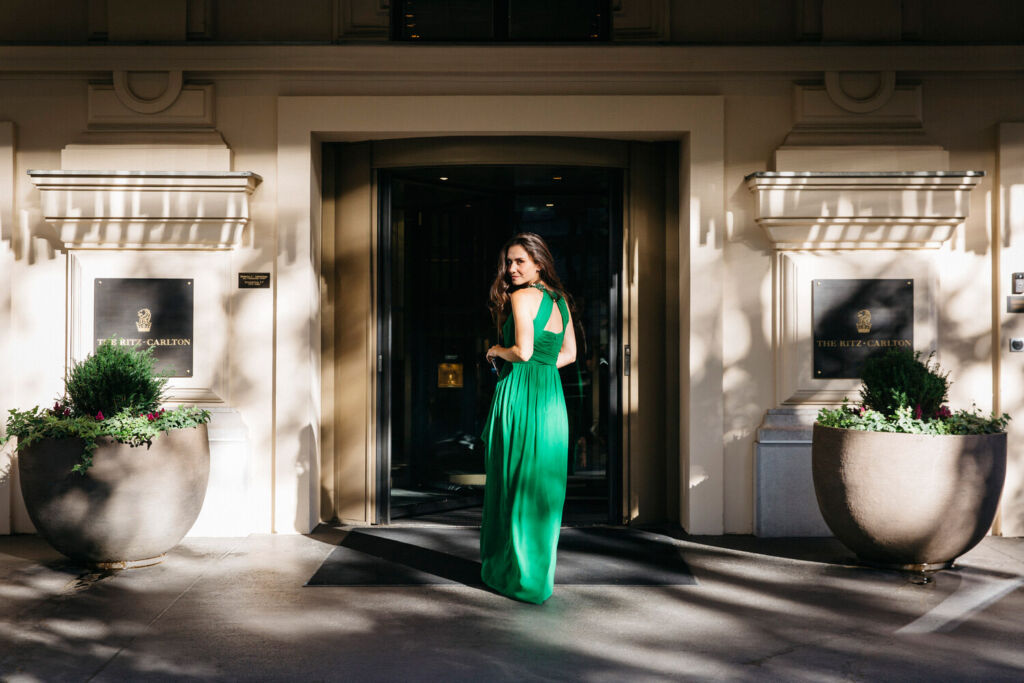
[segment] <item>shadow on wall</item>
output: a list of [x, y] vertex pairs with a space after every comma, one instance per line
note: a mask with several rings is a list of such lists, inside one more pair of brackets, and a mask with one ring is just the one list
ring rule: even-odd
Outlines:
[[[320, 483], [311, 468], [305, 466], [299, 457], [296, 464], [297, 478], [297, 489], [308, 493], [308, 499], [304, 496], [297, 496], [293, 529], [305, 529], [315, 525], [318, 519], [310, 520], [311, 508], [309, 501], [316, 501], [320, 487]], [[317, 441], [317, 431], [308, 424], [299, 429], [298, 444], [299, 453], [309, 453], [310, 457], [319, 452]], [[314, 505], [313, 510], [314, 515], [319, 515], [319, 505]]]

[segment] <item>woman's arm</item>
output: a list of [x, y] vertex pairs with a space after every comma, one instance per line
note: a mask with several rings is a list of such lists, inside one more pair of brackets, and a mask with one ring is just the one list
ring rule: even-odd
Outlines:
[[540, 298], [544, 295], [532, 288], [513, 291], [510, 297], [515, 324], [515, 335], [516, 343], [509, 347], [494, 345], [486, 352], [486, 357], [489, 362], [496, 357], [509, 362], [526, 362], [533, 356], [534, 338], [533, 319], [539, 307]]
[[574, 331], [574, 327], [571, 317], [571, 313], [567, 312], [568, 320], [563, 321], [565, 332], [562, 345], [556, 361], [556, 367], [561, 368], [572, 363], [576, 360], [576, 355], [577, 351]]

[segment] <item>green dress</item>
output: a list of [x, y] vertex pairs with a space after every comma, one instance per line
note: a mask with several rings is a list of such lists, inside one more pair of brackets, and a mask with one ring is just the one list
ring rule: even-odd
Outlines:
[[[564, 298], [559, 297], [557, 304], [562, 317], [563, 329], [558, 333], [544, 330], [555, 304], [552, 294], [540, 285], [533, 285], [545, 293], [534, 321], [534, 353], [527, 362], [505, 363], [500, 376], [482, 436], [485, 446], [486, 482], [480, 541], [483, 581], [498, 592], [513, 598], [539, 604], [552, 595], [557, 545], [566, 490], [568, 439], [568, 421], [562, 385], [556, 363], [569, 317]], [[502, 331], [503, 344], [514, 345], [514, 320], [509, 316]]]

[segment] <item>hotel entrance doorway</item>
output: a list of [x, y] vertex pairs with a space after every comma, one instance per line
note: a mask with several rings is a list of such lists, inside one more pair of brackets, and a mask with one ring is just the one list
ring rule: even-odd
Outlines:
[[487, 308], [488, 290], [497, 268], [500, 246], [519, 231], [536, 232], [549, 241], [559, 274], [577, 304], [578, 361], [560, 371], [571, 425], [567, 452], [568, 490], [564, 514], [566, 524], [621, 522], [620, 397], [620, 329], [623, 169], [600, 166], [510, 165], [421, 166], [378, 170], [379, 241], [378, 300], [378, 464], [377, 519], [381, 522], [454, 511], [471, 524], [481, 505], [485, 476], [481, 433], [497, 380], [484, 358], [485, 350], [499, 339]]

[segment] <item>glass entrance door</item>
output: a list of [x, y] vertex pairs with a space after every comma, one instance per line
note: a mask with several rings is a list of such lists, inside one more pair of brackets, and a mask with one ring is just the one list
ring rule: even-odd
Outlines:
[[379, 171], [380, 205], [380, 388], [378, 518], [384, 523], [405, 517], [458, 513], [466, 521], [479, 514], [485, 479], [481, 433], [497, 380], [484, 358], [485, 349], [499, 340], [487, 308], [489, 287], [497, 269], [499, 250], [508, 238], [520, 231], [534, 231], [549, 241], [561, 279], [574, 298], [579, 324], [577, 362], [561, 370], [570, 424], [570, 441], [566, 456], [569, 479], [564, 518], [567, 524], [620, 522], [619, 399], [618, 366], [622, 196], [622, 171], [614, 168], [531, 166], [422, 167]]

